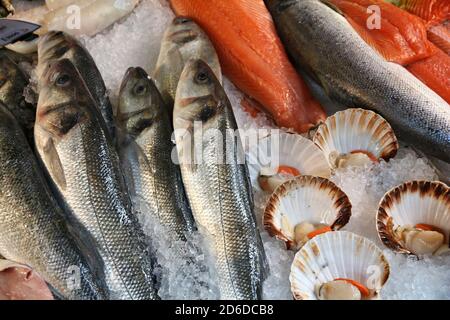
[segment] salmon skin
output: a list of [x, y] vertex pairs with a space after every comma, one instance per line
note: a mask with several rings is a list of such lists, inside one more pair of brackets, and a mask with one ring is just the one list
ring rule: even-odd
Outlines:
[[313, 73], [330, 97], [348, 107], [357, 106], [377, 111], [390, 122], [399, 137], [411, 143], [429, 154], [450, 162], [450, 107], [445, 101], [406, 70], [397, 64], [386, 61], [368, 45], [363, 40], [340, 14], [319, 0], [266, 0], [280, 35], [291, 55], [299, 66], [304, 66]]
[[[403, 65], [409, 64], [431, 56], [434, 52], [429, 41], [427, 39], [427, 30], [424, 22], [420, 18], [416, 17], [393, 5], [379, 0], [329, 0], [340, 9], [350, 23], [363, 39], [385, 58], [386, 60]], [[372, 5], [376, 5], [380, 10], [380, 23], [378, 27], [370, 23], [374, 13], [368, 8]]]
[[432, 56], [407, 66], [407, 69], [414, 75], [449, 103], [450, 103], [450, 57], [446, 53], [439, 49], [435, 48], [436, 53]]
[[195, 20], [209, 36], [214, 45], [219, 57], [224, 74], [238, 87], [253, 99], [260, 103], [279, 126], [293, 129], [298, 132], [305, 132], [326, 118], [326, 114], [320, 105], [312, 96], [307, 87], [290, 62], [280, 40], [277, 35], [270, 15], [262, 0], [208, 0], [170, 0], [171, 5], [176, 14], [189, 17]]

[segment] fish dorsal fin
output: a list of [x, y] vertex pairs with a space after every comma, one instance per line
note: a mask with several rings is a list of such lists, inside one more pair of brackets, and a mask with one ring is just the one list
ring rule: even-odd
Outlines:
[[64, 172], [60, 158], [57, 151], [56, 147], [52, 138], [48, 138], [43, 146], [43, 160], [52, 178], [58, 186], [59, 188], [64, 189], [66, 188], [66, 181]]
[[336, 12], [343, 16], [344, 16], [344, 13], [334, 4], [329, 0], [318, 0]]

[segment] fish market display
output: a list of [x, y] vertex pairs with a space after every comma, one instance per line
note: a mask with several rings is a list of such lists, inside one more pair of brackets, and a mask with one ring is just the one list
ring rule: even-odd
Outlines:
[[[0, 0], [0, 16], [43, 24], [40, 29], [0, 49], [0, 300], [53, 299], [161, 299], [165, 300], [268, 299], [370, 300], [375, 299], [450, 299], [450, 182], [450, 111], [449, 2], [445, 0], [101, 0]], [[8, 31], [1, 29], [2, 40]]]
[[[262, 282], [266, 271], [265, 253], [256, 224], [247, 169], [244, 160], [239, 158], [238, 151], [240, 142], [234, 138], [234, 131], [237, 127], [228, 98], [212, 70], [202, 60], [190, 60], [186, 65], [181, 75], [177, 90], [174, 111], [174, 128], [179, 131], [175, 136], [183, 180], [196, 222], [211, 244], [215, 260], [214, 265], [217, 271], [221, 299], [261, 299]], [[201, 133], [200, 155], [192, 140]], [[233, 133], [232, 146], [227, 136], [231, 128]], [[202, 127], [201, 132], [194, 132], [194, 126], [198, 130], [200, 123]]]
[[217, 78], [222, 84], [222, 76], [221, 69], [218, 57], [212, 44], [207, 36], [199, 26], [193, 21], [184, 17], [179, 17], [174, 19], [170, 26], [166, 30], [163, 38], [154, 76], [157, 85], [160, 91], [165, 104], [172, 110], [178, 81], [185, 64], [190, 59], [201, 59], [207, 63], [213, 70]]
[[295, 1], [289, 0], [265, 0], [276, 22], [277, 28], [291, 55], [299, 66], [304, 66], [311, 71], [330, 97], [348, 106], [357, 106], [375, 110], [388, 120], [399, 136], [432, 155], [446, 161], [450, 161], [450, 108], [445, 101], [400, 66], [386, 61], [370, 48], [358, 35], [344, 17], [320, 1], [316, 0]]
[[332, 168], [362, 165], [372, 162], [378, 162], [381, 158], [387, 161], [395, 156], [399, 147], [395, 134], [387, 121], [377, 114], [369, 110], [357, 109], [346, 109], [348, 110], [338, 112], [327, 118], [325, 122], [318, 128], [313, 138], [314, 143], [322, 150]]
[[[78, 221], [87, 230], [100, 254], [108, 288], [113, 299], [153, 299], [157, 297], [152, 275], [153, 263], [140, 225], [132, 211], [130, 199], [123, 181], [123, 174], [119, 166], [119, 159], [102, 117], [83, 80], [73, 64], [68, 59], [56, 60], [46, 60], [41, 57], [40, 62], [39, 88], [40, 88], [35, 129], [36, 148], [59, 196], [64, 202], [72, 217]], [[41, 42], [39, 48], [40, 56], [46, 46], [46, 42]]]
[[172, 127], [166, 107], [154, 83], [142, 68], [130, 68], [127, 72], [122, 83], [119, 96], [118, 123], [128, 136], [120, 145], [122, 162], [127, 169], [126, 176], [131, 177], [128, 185], [132, 190], [133, 198], [138, 199], [140, 205], [145, 207], [169, 232], [173, 233], [175, 239], [185, 239], [185, 233], [194, 231], [194, 223], [188, 201], [185, 194], [179, 167], [172, 161], [172, 152], [174, 145], [171, 140], [172, 132]]
[[171, 0], [170, 3], [176, 14], [192, 18], [205, 30], [213, 42], [219, 56], [224, 74], [249, 96], [261, 104], [279, 126], [293, 129], [298, 132], [305, 132], [325, 118], [325, 114], [321, 106], [311, 95], [308, 89], [289, 61], [280, 40], [277, 35], [271, 18], [262, 0], [232, 0], [228, 1], [214, 0], [210, 1], [196, 0]]
[[[32, 267], [37, 272], [51, 285], [57, 295], [70, 299], [103, 299], [109, 297], [104, 290], [102, 279], [102, 273], [94, 269], [94, 264], [82, 255], [95, 256], [95, 252], [89, 252], [87, 248], [82, 246], [84, 239], [80, 238], [78, 242], [72, 239], [70, 228], [76, 228], [75, 223], [67, 227], [63, 219], [63, 214], [53, 197], [25, 136], [22, 130], [13, 116], [4, 105], [0, 102], [0, 183], [2, 187], [0, 194], [0, 255], [9, 260]], [[78, 280], [69, 276], [76, 271], [79, 276]], [[74, 285], [74, 281], [79, 281], [78, 288]]]
[[249, 164], [249, 171], [253, 187], [266, 192], [271, 193], [282, 183], [299, 175], [310, 175], [329, 178], [331, 174], [327, 160], [323, 153], [312, 141], [297, 134], [293, 134], [282, 132], [276, 132], [257, 141], [256, 145], [250, 147], [248, 154]]
[[430, 254], [439, 255], [450, 251], [450, 188], [442, 182], [411, 181], [396, 187], [386, 193], [380, 203], [377, 218], [377, 227], [380, 238], [387, 247], [397, 252], [419, 255]]
[[317, 236], [309, 241], [295, 256], [290, 275], [291, 288], [295, 299], [300, 300], [368, 300], [379, 298], [379, 292], [388, 279], [390, 271], [389, 265], [381, 250], [373, 243], [367, 239], [347, 231], [330, 232]]
[[351, 204], [346, 194], [328, 179], [310, 176], [299, 176], [282, 184], [271, 196], [266, 206], [264, 214], [264, 225], [269, 234], [284, 242], [288, 249], [299, 249], [309, 240], [322, 233], [340, 229], [346, 225], [351, 216]]
[[29, 268], [29, 267], [6, 260], [0, 258], [0, 300], [53, 300], [53, 297], [48, 287], [43, 279]]
[[115, 126], [113, 118], [113, 111], [106, 89], [103, 79], [94, 61], [89, 53], [80, 42], [71, 36], [63, 32], [57, 31], [51, 31], [40, 40], [38, 76], [47, 70], [41, 70], [40, 66], [46, 66], [46, 61], [55, 60], [67, 59], [71, 61], [78, 71], [83, 79], [89, 91], [99, 108], [108, 128], [110, 134], [114, 139], [115, 135]]
[[36, 108], [31, 104], [27, 103], [23, 95], [25, 87], [29, 84], [28, 78], [18, 66], [10, 57], [7, 52], [2, 50], [0, 53], [0, 101], [12, 112], [16, 119], [31, 141], [32, 141], [32, 133], [34, 125]]

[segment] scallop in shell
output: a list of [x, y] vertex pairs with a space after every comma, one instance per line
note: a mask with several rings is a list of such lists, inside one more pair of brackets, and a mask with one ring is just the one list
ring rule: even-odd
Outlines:
[[325, 122], [319, 127], [313, 138], [313, 140], [316, 144], [324, 153], [329, 163], [332, 168], [363, 165], [371, 162], [375, 162], [381, 159], [387, 160], [395, 156], [399, 147], [397, 139], [393, 130], [387, 121], [379, 115], [371, 111], [357, 108], [353, 108], [338, 112], [327, 118]]
[[266, 206], [264, 214], [264, 225], [269, 234], [285, 242], [287, 249], [295, 249], [300, 247], [315, 235], [323, 231], [339, 230], [349, 221], [351, 214], [351, 204], [346, 194], [332, 182], [325, 178], [309, 176], [299, 176], [280, 185], [271, 196]]
[[274, 191], [278, 185], [298, 175], [312, 175], [327, 178], [330, 176], [331, 172], [325, 157], [322, 152], [312, 141], [297, 134], [292, 134], [284, 132], [276, 131], [277, 132], [258, 140], [257, 145], [252, 147], [249, 152], [248, 160], [250, 175], [254, 187], [258, 189], [262, 189], [270, 193]]
[[[390, 271], [389, 265], [381, 250], [370, 240], [350, 232], [338, 231], [319, 235], [309, 241], [297, 252], [291, 267], [290, 280], [292, 293], [295, 299], [300, 300], [332, 299], [375, 299], [379, 297], [379, 292], [388, 279]], [[343, 282], [351, 285], [344, 287]], [[355, 296], [355, 287], [359, 292]]]
[[387, 247], [396, 252], [403, 253], [420, 255], [427, 254], [440, 254], [449, 250], [450, 226], [450, 189], [446, 184], [436, 181], [412, 181], [403, 184], [392, 189], [385, 194], [380, 203], [377, 215], [377, 228], [380, 239]]

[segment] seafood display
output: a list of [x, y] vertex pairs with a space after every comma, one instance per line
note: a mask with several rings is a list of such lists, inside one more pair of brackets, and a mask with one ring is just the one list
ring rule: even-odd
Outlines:
[[[0, 1], [2, 46], [0, 50], [0, 300], [315, 300], [450, 299], [450, 109], [449, 5], [447, 0], [228, 0], [57, 0], [10, 1]], [[29, 24], [5, 19], [25, 20]]]
[[179, 167], [173, 163], [172, 157], [173, 144], [171, 138], [172, 132], [168, 112], [159, 92], [154, 83], [142, 68], [129, 68], [123, 80], [119, 96], [119, 104], [117, 120], [119, 127], [123, 128], [128, 137], [122, 138], [123, 142], [119, 145], [123, 167], [131, 181], [127, 182], [133, 198], [138, 200], [149, 212], [173, 233], [175, 238], [185, 239], [184, 233], [193, 231], [195, 227], [188, 201], [185, 194]]
[[[386, 61], [361, 39], [344, 17], [322, 2], [317, 0], [295, 1], [266, 0], [280, 35], [298, 66], [304, 67], [311, 72], [323, 87], [328, 96], [344, 104], [348, 107], [355, 106], [375, 110], [388, 120], [398, 136], [430, 154], [446, 161], [450, 161], [450, 107], [442, 98], [400, 66]], [[344, 45], [336, 45], [336, 39]], [[312, 24], [315, 28], [308, 28]]]
[[[267, 268], [264, 250], [256, 224], [247, 167], [239, 161], [238, 153], [240, 141], [234, 138], [232, 146], [227, 145], [226, 129], [237, 129], [237, 127], [230, 103], [219, 81], [210, 67], [203, 60], [189, 60], [181, 75], [177, 89], [173, 119], [175, 131], [185, 129], [176, 136], [177, 148], [182, 176], [188, 198], [191, 205], [196, 223], [204, 230], [214, 249], [214, 263], [219, 279], [220, 299], [257, 299], [261, 297], [261, 288]], [[196, 120], [201, 122], [205, 130], [214, 129], [221, 133], [205, 134], [200, 146], [200, 155], [195, 151], [193, 142], [194, 134], [193, 130]]]
[[226, 2], [218, 0], [207, 1], [199, 0], [171, 0], [170, 3], [176, 14], [192, 18], [205, 30], [212, 41], [219, 56], [224, 74], [249, 96], [258, 102], [280, 127], [291, 128], [298, 132], [305, 132], [325, 118], [325, 114], [319, 103], [313, 98], [308, 89], [289, 61], [281, 42], [276, 33], [271, 17], [262, 0], [231, 0]]

